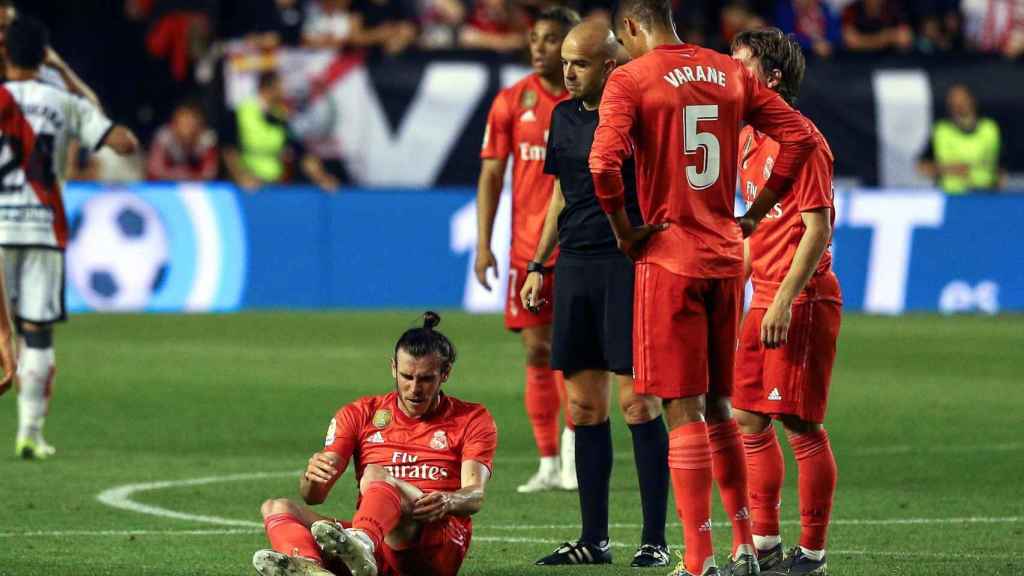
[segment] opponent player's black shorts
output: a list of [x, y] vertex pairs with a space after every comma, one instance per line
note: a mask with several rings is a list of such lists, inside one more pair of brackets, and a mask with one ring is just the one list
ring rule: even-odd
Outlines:
[[632, 262], [622, 254], [583, 258], [563, 253], [559, 257], [555, 268], [554, 315], [551, 366], [569, 376], [583, 369], [605, 370], [628, 375], [632, 373], [632, 337], [634, 270]]

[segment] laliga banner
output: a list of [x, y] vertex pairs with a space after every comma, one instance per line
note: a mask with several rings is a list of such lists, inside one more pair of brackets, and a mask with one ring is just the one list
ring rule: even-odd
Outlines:
[[[481, 312], [503, 310], [507, 290], [510, 203], [503, 197], [492, 243], [502, 276], [488, 292], [478, 285], [472, 270], [476, 243], [476, 212], [472, 191], [464, 188], [425, 190], [348, 190], [331, 197], [309, 188], [270, 189], [246, 195], [225, 184], [137, 185], [124, 187], [71, 184], [65, 196], [72, 230], [67, 256], [67, 296], [70, 310], [193, 312], [269, 308], [459, 308]], [[896, 315], [907, 311], [976, 312], [1024, 311], [1024, 261], [1016, 249], [1018, 232], [1006, 223], [1024, 221], [1024, 195], [947, 197], [937, 192], [853, 190], [836, 193], [837, 218], [833, 247], [835, 269], [842, 284], [846, 311]]]
[[[224, 68], [226, 106], [233, 109], [240, 101], [255, 94], [258, 71], [271, 63], [281, 74], [296, 113], [291, 128], [322, 157], [342, 160], [358, 186], [426, 187], [474, 185], [480, 169], [479, 152], [488, 110], [498, 90], [517, 81], [530, 70], [510, 60], [482, 54], [427, 55], [411, 54], [376, 62], [345, 53], [285, 49], [272, 55], [250, 52], [240, 44], [230, 50]], [[1020, 87], [1024, 86], [1024, 67], [1003, 60], [974, 57], [912, 58], [844, 55], [839, 61], [811, 62], [801, 89], [800, 110], [818, 125], [834, 152], [837, 179], [888, 188], [929, 185], [917, 172], [916, 161], [927, 146], [934, 120], [945, 115], [945, 94], [951, 84], [966, 83], [977, 97], [981, 114], [995, 119], [1000, 124], [1009, 172], [1024, 173], [1024, 115], [1019, 113]]]

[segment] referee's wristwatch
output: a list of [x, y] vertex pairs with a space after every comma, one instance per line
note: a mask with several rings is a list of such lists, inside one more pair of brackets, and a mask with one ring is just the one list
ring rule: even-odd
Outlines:
[[528, 273], [538, 272], [543, 275], [551, 272], [551, 268], [545, 267], [542, 263], [534, 261], [530, 261], [527, 265], [526, 269]]

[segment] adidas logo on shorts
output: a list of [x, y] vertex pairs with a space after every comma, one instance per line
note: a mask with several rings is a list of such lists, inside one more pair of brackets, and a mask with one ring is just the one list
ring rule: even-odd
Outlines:
[[768, 400], [775, 401], [781, 401], [782, 397], [778, 389], [779, 388], [773, 388], [771, 392], [770, 392], [768, 396]]

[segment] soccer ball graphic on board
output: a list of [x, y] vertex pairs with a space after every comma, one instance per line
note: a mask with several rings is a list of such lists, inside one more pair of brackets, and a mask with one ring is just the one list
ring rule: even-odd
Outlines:
[[70, 222], [67, 268], [71, 282], [88, 305], [98, 310], [123, 311], [135, 311], [144, 309], [154, 293], [159, 290], [167, 276], [169, 257], [167, 229], [158, 212], [146, 201], [130, 193], [115, 192], [101, 194], [88, 199]]

